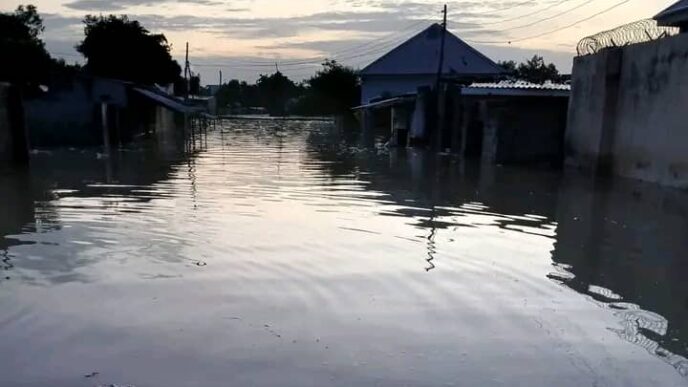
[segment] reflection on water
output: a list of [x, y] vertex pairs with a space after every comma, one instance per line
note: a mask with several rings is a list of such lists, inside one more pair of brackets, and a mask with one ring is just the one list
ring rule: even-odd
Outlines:
[[680, 385], [688, 383], [688, 285], [682, 278], [688, 267], [688, 194], [630, 182], [599, 182], [555, 172], [483, 167], [419, 151], [360, 146], [356, 132], [343, 131], [325, 122], [227, 121], [221, 129], [180, 145], [166, 139], [138, 144], [104, 159], [92, 151], [68, 150], [36, 153], [30, 169], [0, 171], [0, 268], [0, 338], [1, 385], [89, 386], [102, 384], [161, 385], [314, 385], [444, 385], [613, 386]]

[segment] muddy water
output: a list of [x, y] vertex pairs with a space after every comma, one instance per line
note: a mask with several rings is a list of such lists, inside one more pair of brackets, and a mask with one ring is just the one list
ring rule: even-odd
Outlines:
[[544, 171], [481, 167], [418, 152], [361, 147], [353, 135], [344, 135], [327, 122], [232, 122], [179, 150], [160, 142], [136, 144], [106, 160], [92, 151], [59, 151], [35, 154], [29, 170], [1, 170], [0, 179], [0, 356], [0, 386], [373, 386], [688, 386], [688, 194], [630, 182], [601, 182]]

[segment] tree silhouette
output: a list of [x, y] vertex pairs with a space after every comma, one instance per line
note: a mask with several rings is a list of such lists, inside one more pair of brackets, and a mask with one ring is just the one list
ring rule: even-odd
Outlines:
[[497, 63], [508, 72], [510, 76], [516, 79], [541, 84], [547, 81], [558, 82], [562, 80], [562, 78], [558, 70], [554, 64], [546, 64], [543, 57], [536, 55], [524, 63], [517, 64], [514, 60], [506, 61], [501, 61]]
[[271, 75], [261, 75], [256, 83], [259, 95], [261, 96], [262, 104], [268, 111], [270, 115], [277, 116], [286, 114], [286, 105], [288, 100], [295, 96], [298, 88], [294, 82], [278, 71]]
[[508, 74], [513, 75], [517, 73], [517, 66], [518, 66], [517, 62], [513, 60], [508, 60], [510, 61], [498, 61], [497, 64], [503, 68]]
[[34, 87], [48, 79], [52, 63], [49, 55], [40, 36], [44, 29], [43, 22], [37, 11], [36, 7], [32, 5], [20, 6], [12, 13], [0, 13], [0, 50], [3, 54], [0, 63], [0, 80], [6, 81], [27, 87]]
[[76, 48], [87, 58], [86, 71], [95, 75], [146, 84], [167, 84], [175, 82], [180, 76], [181, 68], [177, 62], [171, 58], [170, 51], [171, 47], [163, 34], [151, 34], [137, 21], [129, 20], [127, 16], [96, 16], [88, 15], [83, 19], [85, 38]]
[[526, 62], [519, 65], [517, 70], [519, 78], [532, 82], [541, 84], [547, 81], [557, 82], [561, 79], [559, 72], [554, 64], [546, 64], [543, 57], [536, 55]]
[[318, 71], [315, 76], [306, 81], [309, 91], [315, 99], [319, 101], [317, 105], [318, 114], [330, 114], [341, 113], [360, 103], [360, 85], [358, 76], [353, 68], [343, 66], [334, 60], [326, 60], [323, 64], [322, 70]]

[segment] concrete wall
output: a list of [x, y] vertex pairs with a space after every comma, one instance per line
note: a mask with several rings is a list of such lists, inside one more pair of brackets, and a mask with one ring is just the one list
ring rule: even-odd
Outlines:
[[688, 33], [656, 41], [634, 45], [618, 49], [607, 50], [597, 55], [576, 58], [573, 71], [573, 87], [566, 139], [567, 164], [585, 168], [677, 187], [688, 187]]
[[362, 104], [369, 103], [373, 99], [383, 96], [396, 96], [411, 93], [416, 93], [418, 88], [424, 86], [434, 86], [436, 81], [436, 77], [431, 75], [425, 76], [369, 76], [363, 77], [361, 87], [361, 100]]

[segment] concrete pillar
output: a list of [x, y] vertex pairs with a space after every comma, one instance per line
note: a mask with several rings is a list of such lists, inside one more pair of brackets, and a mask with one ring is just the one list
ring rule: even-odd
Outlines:
[[444, 142], [444, 138], [446, 130], [447, 112], [447, 84], [440, 84], [440, 86], [437, 95], [437, 116], [435, 130], [433, 133], [433, 145], [437, 151], [443, 151], [445, 146]]
[[17, 163], [21, 164], [28, 163], [29, 158], [27, 132], [23, 102], [20, 89], [8, 84], [0, 84], [0, 162]]
[[462, 133], [464, 117], [462, 106], [461, 88], [453, 88], [449, 90], [451, 97], [452, 95], [450, 108], [452, 112], [452, 119], [449, 127], [450, 133], [450, 148], [453, 153], [459, 153], [462, 146]]
[[484, 124], [483, 133], [482, 151], [481, 162], [488, 164], [495, 164], [497, 160], [497, 147], [499, 118], [495, 109], [490, 109], [489, 101], [480, 101], [479, 111]]
[[391, 137], [390, 144], [394, 146], [406, 146], [408, 142], [408, 136], [409, 132], [408, 123], [408, 114], [407, 109], [403, 106], [391, 106]]
[[469, 126], [472, 120], [474, 119], [472, 105], [470, 101], [462, 101], [462, 118], [460, 130], [460, 149], [459, 153], [462, 158], [466, 157], [467, 146], [468, 132]]
[[428, 118], [427, 116], [428, 112], [428, 107], [430, 106], [431, 90], [428, 88], [419, 88], [417, 95], [415, 108], [413, 114], [409, 137], [409, 145], [422, 144], [427, 140], [428, 132], [427, 124]]
[[107, 155], [109, 155], [111, 147], [110, 140], [110, 131], [108, 119], [108, 110], [109, 110], [107, 102], [103, 101], [101, 104], [101, 120], [103, 141], [104, 153]]

